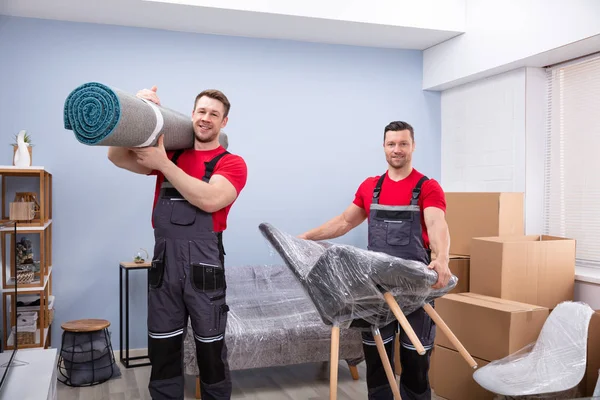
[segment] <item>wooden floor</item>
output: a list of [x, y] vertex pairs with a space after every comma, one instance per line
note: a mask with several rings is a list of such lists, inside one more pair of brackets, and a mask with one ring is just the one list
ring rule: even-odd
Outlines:
[[[232, 399], [255, 400], [329, 400], [328, 370], [324, 375], [320, 370], [320, 364], [302, 364], [302, 365], [239, 371], [232, 371], [233, 391]], [[58, 382], [58, 400], [151, 400], [147, 389], [150, 371], [150, 367], [142, 367], [127, 369], [119, 364], [122, 374], [121, 378], [116, 378], [98, 386], [86, 388], [71, 388]], [[349, 369], [345, 363], [340, 363], [338, 378], [338, 400], [367, 400], [364, 362], [358, 366], [360, 379], [356, 381], [352, 379]], [[195, 399], [195, 377], [186, 375], [185, 399]]]

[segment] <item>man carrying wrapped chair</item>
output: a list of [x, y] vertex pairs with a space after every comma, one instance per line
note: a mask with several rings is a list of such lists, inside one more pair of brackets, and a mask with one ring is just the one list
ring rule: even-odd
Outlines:
[[[309, 240], [327, 240], [344, 235], [368, 218], [368, 249], [405, 259], [423, 262], [438, 273], [438, 280], [432, 288], [446, 287], [451, 275], [448, 265], [450, 240], [445, 215], [446, 206], [445, 195], [439, 183], [425, 176], [412, 167], [412, 155], [415, 149], [414, 131], [412, 126], [402, 121], [393, 121], [384, 128], [384, 152], [389, 166], [387, 172], [380, 176], [370, 177], [363, 181], [356, 193], [353, 203], [343, 213], [298, 237]], [[400, 393], [403, 400], [417, 400], [432, 399], [428, 376], [430, 357], [434, 342], [436, 326], [424, 309], [420, 308], [406, 317], [426, 351], [425, 355], [419, 354], [397, 321], [379, 329], [387, 354], [393, 369], [395, 332], [400, 331], [400, 357], [402, 370], [400, 380]], [[374, 338], [370, 332], [362, 332], [363, 346], [367, 370], [368, 400], [390, 400], [394, 398]]]

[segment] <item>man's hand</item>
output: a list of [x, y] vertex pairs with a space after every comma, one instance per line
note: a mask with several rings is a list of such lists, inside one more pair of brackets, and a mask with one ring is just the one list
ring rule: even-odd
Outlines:
[[438, 279], [436, 283], [431, 287], [434, 289], [441, 289], [447, 285], [451, 276], [451, 272], [448, 265], [448, 261], [444, 259], [435, 259], [429, 264], [428, 268], [436, 271], [438, 275]]
[[156, 93], [157, 92], [157, 88], [158, 87], [154, 86], [149, 90], [147, 89], [143, 89], [137, 92], [136, 97], [145, 99], [154, 103], [160, 106], [161, 105], [160, 100]]
[[170, 162], [163, 144], [164, 135], [160, 135], [158, 139], [157, 145], [154, 147], [132, 148], [130, 149], [136, 154], [137, 158], [137, 163], [140, 165], [153, 170], [157, 170], [162, 171], [166, 165]]

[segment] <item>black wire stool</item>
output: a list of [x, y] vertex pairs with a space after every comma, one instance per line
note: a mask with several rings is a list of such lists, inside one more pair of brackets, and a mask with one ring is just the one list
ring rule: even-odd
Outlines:
[[105, 382], [114, 377], [120, 376], [120, 370], [116, 364], [108, 329], [110, 325], [108, 321], [100, 319], [85, 319], [67, 322], [62, 325], [63, 332], [61, 348], [58, 361], [58, 369], [64, 380], [59, 375], [58, 380], [65, 385], [75, 387], [94, 386]]

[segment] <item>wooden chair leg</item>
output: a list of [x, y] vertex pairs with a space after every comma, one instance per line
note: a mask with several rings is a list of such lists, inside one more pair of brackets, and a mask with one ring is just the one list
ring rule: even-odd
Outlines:
[[195, 398], [197, 399], [201, 399], [200, 381], [200, 379], [198, 375], [196, 377], [196, 389]]
[[390, 308], [396, 318], [399, 322], [404, 331], [417, 351], [419, 355], [424, 355], [426, 352], [422, 344], [412, 328], [405, 315], [404, 315], [397, 302], [394, 298], [391, 293], [387, 292], [383, 294], [386, 302]]
[[426, 303], [423, 307], [424, 309], [437, 326], [439, 327], [446, 336], [455, 347], [471, 368], [475, 369], [479, 366], [462, 344], [435, 310], [430, 304]]
[[356, 365], [352, 365], [348, 364], [349, 369], [353, 380], [359, 380], [359, 374], [358, 369]]
[[394, 395], [394, 400], [401, 400], [401, 397], [398, 385], [392, 369], [391, 364], [387, 355], [383, 341], [380, 334], [379, 329], [372, 327], [373, 334], [380, 357], [383, 365], [392, 391]]
[[337, 398], [338, 375], [339, 361], [339, 334], [340, 336], [339, 326], [334, 324], [332, 327], [331, 341], [330, 368], [330, 400], [336, 400]]

